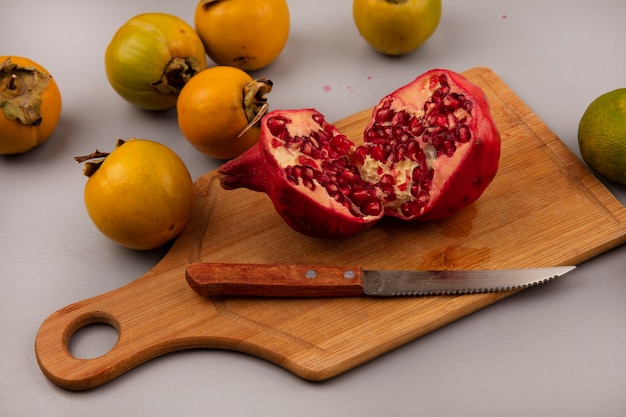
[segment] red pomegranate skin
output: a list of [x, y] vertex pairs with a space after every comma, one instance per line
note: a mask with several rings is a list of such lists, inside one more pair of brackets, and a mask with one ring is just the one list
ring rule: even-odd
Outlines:
[[219, 170], [222, 187], [226, 189], [245, 188], [266, 193], [270, 198], [277, 212], [292, 229], [311, 237], [336, 239], [348, 237], [367, 229], [385, 215], [407, 220], [433, 220], [449, 217], [471, 204], [480, 197], [497, 173], [500, 154], [500, 136], [490, 114], [489, 105], [483, 91], [461, 75], [445, 69], [434, 69], [417, 77], [414, 81], [386, 96], [373, 108], [371, 120], [365, 128], [363, 145], [356, 145], [330, 124], [314, 109], [276, 110], [263, 117], [259, 142], [239, 157], [224, 164]]

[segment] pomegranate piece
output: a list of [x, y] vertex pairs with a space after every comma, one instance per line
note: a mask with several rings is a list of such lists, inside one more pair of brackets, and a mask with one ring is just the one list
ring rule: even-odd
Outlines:
[[380, 190], [380, 197], [384, 202], [385, 214], [407, 220], [429, 220], [447, 218], [477, 200], [493, 179], [498, 169], [500, 153], [500, 137], [496, 126], [491, 117], [489, 105], [483, 91], [459, 74], [448, 70], [434, 69], [423, 74], [410, 83], [385, 97], [374, 107], [371, 119], [365, 130], [364, 144], [356, 149], [354, 162], [359, 168], [361, 175]]
[[274, 111], [263, 117], [259, 143], [237, 158], [220, 167], [221, 183], [224, 189], [245, 188], [266, 193], [271, 199], [278, 214], [295, 230], [312, 237], [337, 238], [350, 236], [369, 227], [386, 214], [406, 220], [429, 220], [449, 217], [473, 202], [482, 194], [497, 172], [500, 153], [500, 137], [490, 115], [489, 106], [482, 91], [459, 74], [446, 70], [436, 69], [417, 77], [414, 81], [383, 98], [373, 111], [371, 119], [365, 130], [363, 144], [357, 146], [313, 109]]
[[326, 122], [322, 114], [314, 109], [302, 109], [286, 111], [272, 111], [262, 118], [259, 142], [243, 154], [221, 166], [218, 171], [222, 175], [220, 179], [222, 187], [226, 189], [245, 188], [266, 193], [271, 199], [278, 214], [295, 230], [312, 237], [337, 238], [350, 236], [368, 227], [383, 216], [383, 207], [377, 195], [376, 186], [362, 179], [356, 166], [349, 161], [356, 146], [333, 126]]

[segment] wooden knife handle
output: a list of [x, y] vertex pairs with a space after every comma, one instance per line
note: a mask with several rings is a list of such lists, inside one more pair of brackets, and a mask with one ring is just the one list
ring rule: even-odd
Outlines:
[[226, 263], [193, 263], [186, 268], [186, 278], [189, 285], [198, 293], [205, 296], [218, 295], [228, 295], [274, 297], [325, 297], [358, 296], [364, 295], [362, 271], [359, 267], [345, 267], [310, 265], [302, 265]]

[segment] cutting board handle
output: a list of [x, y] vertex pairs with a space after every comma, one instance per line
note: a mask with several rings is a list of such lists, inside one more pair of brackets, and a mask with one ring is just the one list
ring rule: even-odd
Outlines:
[[[66, 306], [52, 314], [42, 323], [35, 340], [35, 351], [39, 365], [45, 375], [56, 384], [67, 389], [79, 390], [94, 387], [110, 380], [144, 361], [145, 351], [150, 348], [141, 339], [127, 336], [133, 333], [132, 322], [120, 320], [112, 299], [116, 295], [114, 291]], [[86, 359], [73, 357], [68, 346], [72, 335], [81, 328], [93, 323], [104, 323], [112, 326], [118, 331], [118, 340], [111, 350], [99, 357]], [[131, 343], [135, 354], [124, 358], [124, 352], [129, 352]]]
[[[35, 351], [38, 363], [44, 374], [55, 384], [67, 389], [80, 390], [95, 387], [111, 380], [146, 361], [169, 352], [196, 347], [220, 347], [215, 341], [210, 321], [218, 315], [210, 300], [197, 294], [184, 283], [184, 265], [165, 274], [155, 274], [151, 272], [120, 288], [67, 306], [48, 316], [41, 325], [35, 340]], [[112, 326], [117, 330], [118, 340], [110, 351], [96, 358], [78, 358], [73, 356], [69, 349], [69, 343], [73, 334], [81, 328], [93, 323], [104, 323]], [[170, 301], [174, 299], [178, 301], [174, 306]], [[171, 316], [177, 320], [166, 319]]]

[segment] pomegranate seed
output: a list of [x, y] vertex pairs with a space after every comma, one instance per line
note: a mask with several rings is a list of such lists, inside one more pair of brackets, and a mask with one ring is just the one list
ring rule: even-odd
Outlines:
[[460, 142], [463, 143], [468, 143], [471, 138], [471, 133], [467, 125], [460, 125], [458, 129], [458, 137]]
[[360, 206], [360, 209], [363, 214], [371, 216], [375, 216], [379, 215], [382, 211], [382, 205], [380, 201], [374, 200], [376, 201], [371, 201], [367, 203]]
[[351, 183], [356, 182], [359, 178], [360, 180], [360, 176], [350, 171], [346, 170], [343, 170], [339, 172], [339, 180], [343, 181], [343, 183]]
[[373, 159], [377, 161], [382, 162], [386, 160], [387, 156], [383, 146], [379, 145], [376, 145], [370, 149], [370, 154]]
[[315, 168], [317, 167], [317, 164], [315, 159], [307, 157], [303, 155], [301, 155], [298, 157], [298, 161], [301, 165], [308, 166]]
[[313, 168], [309, 166], [304, 166], [302, 167], [303, 173], [303, 178], [312, 179], [314, 179], [315, 175], [315, 172]]
[[422, 120], [416, 117], [412, 117], [414, 118], [411, 118], [408, 124], [408, 131], [414, 136], [418, 136], [422, 134], [425, 130], [425, 128], [422, 123]]
[[456, 150], [456, 147], [455, 142], [451, 141], [445, 141], [443, 144], [443, 154], [449, 157], [453, 156]]
[[326, 123], [325, 122], [324, 116], [317, 112], [312, 115], [312, 120], [319, 125], [322, 126]]
[[416, 161], [419, 148], [418, 143], [413, 140], [408, 143], [406, 149], [406, 156], [410, 159], [414, 161]]
[[389, 152], [394, 156], [394, 161], [400, 161], [405, 159], [406, 155], [406, 147], [404, 146], [399, 146], [395, 149], [395, 153], [393, 149]]
[[299, 181], [297, 176], [295, 172], [294, 171], [293, 167], [289, 166], [285, 168], [285, 172], [287, 180], [292, 183], [296, 185], [297, 185]]
[[431, 98], [431, 104], [434, 106], [430, 108], [432, 109], [440, 104], [443, 98], [443, 97], [442, 93], [438, 90], [436, 91], [434, 91]]
[[386, 123], [391, 121], [394, 115], [393, 111], [388, 107], [381, 107], [377, 112], [374, 118], [375, 121], [382, 124]]
[[444, 114], [440, 114], [436, 116], [435, 120], [435, 124], [439, 127], [443, 128], [447, 127], [447, 121], [448, 119], [446, 115]]
[[369, 142], [378, 138], [380, 138], [380, 132], [376, 130], [372, 129], [367, 132], [365, 138], [366, 141]]
[[417, 182], [418, 182], [426, 178], [428, 178], [429, 173], [429, 169], [427, 165], [424, 163], [419, 165], [415, 168], [414, 169], [412, 173], [412, 181]]
[[392, 136], [394, 139], [402, 141], [404, 139], [405, 142], [408, 138], [408, 135], [406, 134], [405, 129], [401, 126], [395, 126], [393, 129], [393, 134]]
[[319, 139], [319, 142], [323, 144], [324, 144], [330, 141], [333, 137], [333, 136], [332, 132], [328, 132], [325, 130], [320, 130], [316, 132], [316, 133]]
[[436, 88], [439, 82], [439, 77], [438, 77], [435, 75], [434, 75], [430, 78], [429, 85], [429, 89], [431, 89], [431, 90]]
[[335, 159], [341, 156], [348, 155], [352, 148], [353, 144], [346, 137], [342, 135], [337, 136], [333, 137], [329, 140], [329, 152], [328, 154], [330, 158]]
[[309, 141], [314, 148], [318, 149], [320, 148], [320, 144], [319, 137], [320, 139], [319, 133], [314, 131], [313, 133], [312, 131], [308, 137], [308, 139]]
[[400, 206], [401, 213], [406, 217], [409, 217], [418, 216], [420, 213], [421, 208], [417, 201], [413, 200], [412, 201], [408, 201], [404, 203]]
[[453, 113], [448, 113], [447, 116], [447, 125], [449, 129], [453, 129], [456, 128], [457, 124], [457, 120]]
[[313, 147], [310, 143], [306, 142], [305, 144], [304, 142], [300, 148], [300, 153], [301, 151], [304, 155], [311, 156], [313, 151]]
[[360, 206], [364, 204], [370, 200], [371, 198], [367, 190], [365, 189], [356, 189], [352, 191], [350, 195], [351, 199], [355, 204]]
[[302, 182], [304, 186], [305, 186], [312, 191], [314, 191], [316, 187], [315, 183], [309, 179], [303, 178]]
[[354, 154], [354, 158], [356, 163], [361, 166], [364, 165], [365, 161], [365, 157], [367, 156], [369, 152], [368, 148], [364, 147], [365, 146], [361, 146], [356, 149], [356, 150]]
[[397, 112], [393, 114], [391, 121], [391, 122], [393, 126], [406, 126], [408, 120], [408, 116], [406, 112]]
[[332, 182], [330, 178], [325, 172], [321, 171], [316, 171], [315, 174], [315, 179], [322, 185], [327, 189], [330, 190], [332, 189], [337, 190], [337, 189], [336, 185]]
[[444, 99], [442, 104], [448, 109], [454, 110], [458, 109], [461, 105], [459, 99], [459, 95], [455, 93], [452, 93], [447, 96]]
[[423, 207], [429, 202], [430, 198], [429, 194], [424, 190], [423, 191], [422, 189], [416, 197], [418, 197], [416, 201], [421, 209]]
[[277, 136], [286, 129], [286, 124], [290, 123], [291, 121], [285, 117], [272, 117], [267, 120], [267, 126], [273, 136]]

